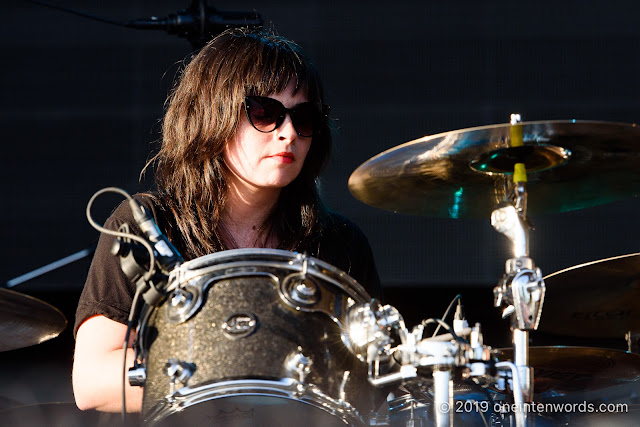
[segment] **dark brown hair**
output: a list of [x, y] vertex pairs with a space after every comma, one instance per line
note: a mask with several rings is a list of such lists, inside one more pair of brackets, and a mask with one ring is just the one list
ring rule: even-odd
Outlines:
[[[237, 129], [245, 96], [266, 96], [284, 91], [290, 81], [295, 82], [295, 91], [303, 91], [309, 100], [322, 110], [324, 100], [321, 82], [317, 70], [298, 45], [284, 38], [262, 30], [233, 29], [226, 31], [209, 42], [187, 65], [168, 99], [163, 125], [162, 147], [152, 160], [156, 165], [156, 181], [161, 205], [175, 220], [176, 230], [167, 230], [170, 239], [179, 246], [186, 260], [230, 248], [220, 221], [227, 195], [226, 168], [223, 158], [224, 145], [233, 137]], [[281, 191], [279, 200], [264, 227], [278, 237], [282, 250], [306, 250], [306, 246], [320, 232], [326, 213], [319, 197], [316, 180], [328, 161], [332, 145], [329, 124], [325, 117], [318, 129], [314, 130], [311, 146], [300, 174], [295, 180]]]

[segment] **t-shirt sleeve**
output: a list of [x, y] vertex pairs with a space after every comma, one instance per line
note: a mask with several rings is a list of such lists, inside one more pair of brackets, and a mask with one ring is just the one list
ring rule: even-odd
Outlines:
[[[115, 237], [107, 234], [101, 233], [77, 308], [74, 329], [74, 336], [82, 323], [89, 318], [98, 315], [102, 315], [117, 322], [126, 324], [135, 291], [135, 285], [130, 282], [123, 272], [120, 265], [120, 258], [111, 254], [111, 250]], [[139, 231], [132, 216], [127, 202], [123, 202], [105, 222], [104, 227], [113, 230], [117, 230], [123, 222], [129, 223], [132, 232], [139, 235]]]

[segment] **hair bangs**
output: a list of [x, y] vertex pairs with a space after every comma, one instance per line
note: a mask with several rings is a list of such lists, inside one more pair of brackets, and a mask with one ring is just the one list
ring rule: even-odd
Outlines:
[[[294, 83], [294, 94], [301, 91], [308, 97], [309, 101], [320, 104], [321, 100], [320, 80], [317, 72], [309, 66], [310, 62], [298, 46], [292, 42], [274, 35], [265, 40], [258, 40], [259, 46], [253, 65], [245, 84], [245, 94], [249, 96], [266, 96], [284, 91], [290, 83]], [[264, 35], [259, 38], [264, 39]]]

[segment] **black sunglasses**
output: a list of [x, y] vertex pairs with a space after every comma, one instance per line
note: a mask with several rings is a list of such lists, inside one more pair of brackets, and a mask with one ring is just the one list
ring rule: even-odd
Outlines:
[[309, 137], [313, 136], [314, 132], [320, 124], [322, 118], [328, 114], [329, 106], [324, 106], [322, 113], [310, 102], [306, 102], [298, 105], [291, 109], [287, 108], [280, 102], [272, 98], [257, 96], [246, 96], [244, 104], [247, 117], [249, 121], [255, 129], [261, 132], [268, 133], [273, 131], [283, 124], [287, 112], [291, 118], [292, 124], [298, 135], [305, 137]]

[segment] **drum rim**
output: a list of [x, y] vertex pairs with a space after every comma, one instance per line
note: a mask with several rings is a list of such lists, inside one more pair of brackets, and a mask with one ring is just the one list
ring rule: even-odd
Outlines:
[[[237, 264], [249, 265], [251, 261], [275, 262], [280, 261], [292, 266], [292, 261], [298, 260], [301, 262], [305, 255], [298, 252], [278, 249], [256, 248], [243, 248], [221, 251], [199, 257], [184, 263], [177, 267], [171, 274], [170, 282], [183, 283], [205, 273], [207, 269], [216, 268], [226, 265], [230, 266]], [[357, 303], [366, 303], [372, 298], [362, 285], [347, 273], [326, 262], [314, 257], [306, 256], [307, 260], [313, 265], [319, 267], [320, 271], [309, 270], [310, 274], [317, 277], [329, 272], [334, 284], [340, 288]], [[268, 257], [279, 257], [275, 260], [269, 260]]]
[[[277, 380], [253, 379], [243, 379], [229, 380], [203, 384], [192, 388], [188, 387], [176, 390], [176, 394], [171, 397], [172, 401], [166, 400], [156, 403], [145, 416], [145, 421], [153, 423], [158, 422], [174, 414], [181, 412], [187, 408], [209, 401], [223, 400], [231, 397], [248, 396], [269, 397], [298, 403], [310, 406], [323, 411], [348, 425], [364, 425], [362, 418], [357, 409], [345, 401], [340, 402], [326, 395], [314, 386], [309, 384], [302, 384], [297, 381], [290, 378], [284, 378]], [[299, 390], [301, 385], [305, 391]]]

